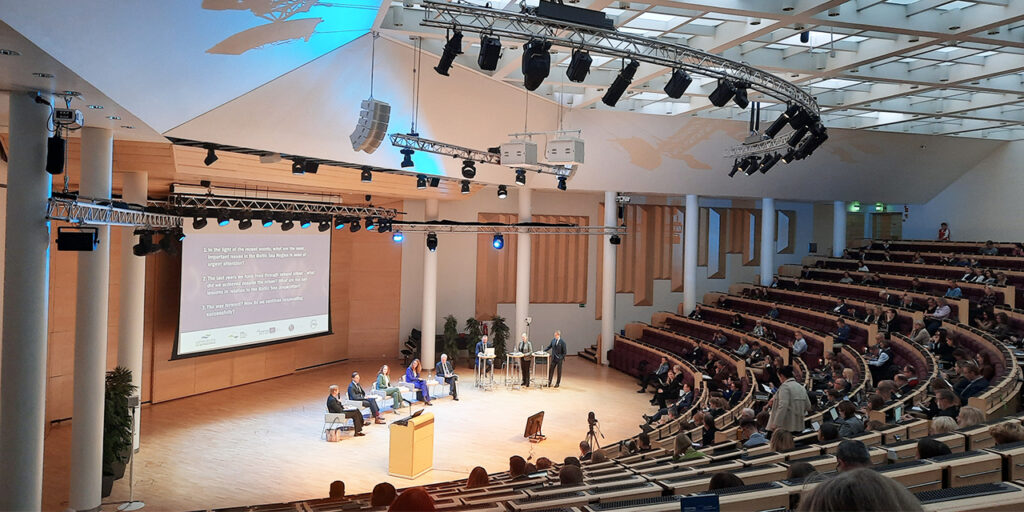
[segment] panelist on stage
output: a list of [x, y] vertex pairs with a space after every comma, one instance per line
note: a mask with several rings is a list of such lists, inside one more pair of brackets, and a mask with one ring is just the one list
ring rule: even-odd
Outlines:
[[523, 379], [522, 382], [522, 386], [529, 387], [530, 381], [530, 374], [531, 370], [530, 365], [532, 358], [533, 349], [532, 344], [528, 339], [527, 333], [522, 333], [521, 337], [521, 341], [517, 343], [514, 352], [524, 354], [520, 361], [518, 361], [514, 364], [520, 364]]
[[551, 362], [549, 366], [548, 388], [551, 386], [552, 378], [557, 366], [558, 379], [554, 386], [556, 388], [560, 386], [560, 382], [562, 375], [562, 369], [564, 358], [566, 357], [567, 349], [565, 342], [561, 339], [560, 332], [556, 330], [553, 338], [545, 350], [547, 352], [551, 352]]
[[358, 372], [352, 372], [352, 379], [348, 387], [347, 392], [349, 400], [360, 401], [362, 406], [369, 408], [376, 424], [382, 424], [386, 422], [380, 416], [379, 406], [376, 401], [376, 397], [367, 397], [364, 390], [359, 383], [360, 377]]
[[430, 398], [429, 389], [425, 379], [420, 378], [421, 364], [420, 359], [414, 359], [406, 371], [405, 376], [406, 382], [414, 384], [424, 403], [428, 406], [432, 405]]
[[389, 369], [388, 365], [383, 365], [379, 371], [377, 377], [377, 389], [383, 392], [392, 398], [393, 404], [393, 414], [399, 414], [398, 410], [404, 400], [402, 396], [400, 388], [391, 386], [390, 382]]
[[[483, 335], [480, 341], [476, 345], [475, 350], [478, 357], [475, 367], [479, 364], [479, 356], [485, 354], [487, 348], [493, 348], [493, 345], [489, 343], [487, 335]], [[493, 361], [488, 359], [486, 362], [486, 370], [492, 370]]]
[[443, 378], [447, 384], [449, 384], [452, 396], [454, 401], [459, 401], [457, 387], [458, 375], [455, 374], [452, 364], [448, 360], [447, 355], [442, 353], [440, 357], [440, 361], [436, 364], [436, 372], [438, 376]]
[[329, 385], [329, 395], [327, 399], [327, 408], [330, 413], [343, 414], [348, 418], [353, 420], [355, 436], [362, 436], [366, 435], [362, 432], [363, 422], [363, 418], [361, 413], [356, 409], [344, 409], [343, 405], [340, 400], [340, 389], [338, 385]]

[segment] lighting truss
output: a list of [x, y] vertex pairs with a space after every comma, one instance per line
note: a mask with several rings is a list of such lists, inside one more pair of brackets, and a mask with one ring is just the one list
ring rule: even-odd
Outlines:
[[[398, 133], [389, 134], [392, 145], [396, 147], [412, 149], [418, 151], [443, 155], [487, 164], [501, 165], [500, 155], [484, 151], [455, 145], [411, 135]], [[540, 163], [528, 165], [518, 165], [517, 168], [528, 168], [533, 171], [563, 177], [571, 177], [577, 166]]]
[[47, 208], [47, 218], [51, 220], [58, 220], [76, 224], [93, 225], [126, 226], [133, 226], [156, 230], [162, 230], [180, 228], [183, 220], [177, 216], [164, 213], [156, 213], [124, 207], [116, 206], [108, 199], [99, 200], [81, 197], [50, 197]]
[[369, 206], [347, 205], [328, 202], [305, 202], [260, 198], [249, 198], [175, 193], [169, 195], [167, 201], [163, 203], [168, 211], [183, 212], [212, 211], [243, 212], [251, 212], [255, 215], [280, 213], [287, 214], [307, 214], [322, 217], [349, 217], [393, 219], [400, 213], [396, 209]]
[[442, 28], [456, 27], [464, 33], [484, 34], [522, 41], [541, 39], [567, 47], [620, 58], [626, 58], [670, 68], [681, 68], [693, 73], [714, 78], [726, 78], [746, 83], [748, 88], [757, 90], [784, 103], [796, 103], [810, 113], [820, 115], [819, 106], [812, 96], [795, 85], [768, 72], [681, 44], [647, 38], [627, 33], [534, 16], [529, 14], [492, 9], [472, 5], [425, 0], [420, 3], [424, 10], [423, 26]]
[[626, 226], [583, 226], [566, 224], [523, 223], [517, 224], [473, 223], [433, 222], [403, 222], [395, 221], [392, 226], [405, 232], [465, 233], [490, 234], [528, 234], [551, 235], [584, 235], [591, 236], [614, 235], [624, 235], [628, 232]]
[[752, 156], [761, 156], [773, 153], [785, 153], [791, 149], [787, 142], [786, 137], [775, 137], [777, 138], [763, 140], [753, 143], [746, 143], [735, 146], [726, 150], [724, 157], [731, 159], [743, 159]]

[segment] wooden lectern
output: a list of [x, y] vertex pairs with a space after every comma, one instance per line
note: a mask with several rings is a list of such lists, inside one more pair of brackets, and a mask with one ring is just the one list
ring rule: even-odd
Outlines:
[[390, 424], [390, 449], [388, 475], [414, 479], [432, 469], [434, 441], [434, 415], [430, 413], [423, 413], [416, 417], [409, 419], [406, 426], [395, 423]]

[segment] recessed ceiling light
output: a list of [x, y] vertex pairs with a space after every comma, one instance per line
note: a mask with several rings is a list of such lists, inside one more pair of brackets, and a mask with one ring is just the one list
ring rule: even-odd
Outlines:
[[0, 55], [9, 56], [21, 56], [20, 52], [14, 50], [8, 49], [0, 48]]
[[101, 105], [88, 105], [88, 108], [91, 109], [102, 109], [105, 108]]
[[109, 115], [111, 116], [106, 116], [108, 119], [113, 120], [121, 120], [121, 117], [116, 115]]
[[31, 74], [33, 75], [33, 76], [41, 78], [54, 78], [54, 75], [49, 73], [36, 72]]
[[121, 128], [128, 129], [134, 129], [134, 126], [130, 125], [121, 125]]

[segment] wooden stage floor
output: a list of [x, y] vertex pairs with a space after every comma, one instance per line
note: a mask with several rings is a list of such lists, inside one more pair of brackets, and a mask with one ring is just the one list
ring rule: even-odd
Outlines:
[[[557, 461], [569, 455], [578, 455], [578, 443], [587, 435], [587, 413], [594, 410], [609, 444], [637, 433], [641, 415], [654, 409], [647, 402], [651, 395], [638, 395], [634, 379], [620, 372], [571, 356], [566, 361], [561, 388], [483, 391], [472, 388], [473, 370], [461, 368], [460, 402], [445, 397], [427, 409], [436, 416], [434, 469], [415, 481], [387, 476], [388, 425], [368, 425], [365, 438], [346, 435], [341, 443], [328, 443], [320, 438], [328, 385], [337, 383], [345, 390], [352, 370], [360, 371], [364, 384], [375, 376], [381, 361], [345, 362], [256, 383], [143, 407], [141, 449], [136, 456], [135, 499], [146, 502], [146, 510], [186, 510], [299, 500], [327, 496], [330, 481], [343, 479], [349, 493], [369, 492], [376, 483], [388, 481], [399, 487], [464, 478], [477, 464], [492, 472], [506, 471], [510, 455], [545, 456]], [[46, 435], [44, 470], [44, 510], [64, 510], [68, 504], [71, 424], [53, 426]], [[533, 445], [522, 437], [527, 416], [545, 410], [544, 432], [548, 439]], [[128, 500], [127, 473], [104, 502]], [[401, 415], [385, 414], [389, 423]], [[103, 510], [115, 510], [115, 505], [105, 505]]]

